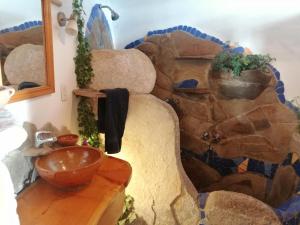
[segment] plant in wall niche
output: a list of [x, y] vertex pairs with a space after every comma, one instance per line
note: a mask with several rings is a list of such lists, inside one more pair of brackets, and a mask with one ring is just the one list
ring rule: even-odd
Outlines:
[[[78, 53], [74, 59], [75, 63], [75, 71], [77, 83], [80, 88], [87, 88], [91, 80], [94, 75], [92, 66], [91, 65], [91, 54], [90, 50], [89, 45], [84, 35], [83, 29], [84, 29], [83, 8], [82, 4], [83, 0], [73, 0], [73, 12], [77, 18], [78, 34], [77, 38], [78, 42], [76, 52]], [[95, 116], [92, 109], [92, 105], [88, 98], [80, 97], [80, 101], [78, 105], [78, 115], [79, 131], [81, 136], [88, 141], [88, 144], [94, 147], [100, 147], [100, 142]]]
[[227, 50], [218, 54], [215, 58], [213, 62], [213, 69], [216, 71], [223, 71], [228, 72], [232, 71], [234, 77], [236, 77], [240, 76], [242, 71], [249, 70], [259, 70], [263, 72], [268, 72], [268, 66], [271, 61], [275, 60], [275, 59], [271, 57], [267, 54], [267, 55], [256, 54], [246, 55], [235, 53]]

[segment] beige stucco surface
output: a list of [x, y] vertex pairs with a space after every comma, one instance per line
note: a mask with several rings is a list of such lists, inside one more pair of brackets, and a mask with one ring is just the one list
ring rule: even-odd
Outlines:
[[94, 76], [90, 87], [99, 90], [103, 89], [122, 88], [127, 88], [130, 92], [135, 93], [150, 93], [153, 89], [155, 83], [156, 77], [156, 72], [152, 63], [148, 57], [143, 53], [137, 49], [121, 50], [98, 49], [92, 51], [92, 64], [94, 71], [95, 76]]
[[240, 193], [224, 191], [217, 191], [210, 193], [206, 202], [205, 212], [207, 220], [203, 221], [205, 225], [271, 225], [282, 225], [272, 208], [264, 203], [248, 195]]
[[148, 225], [173, 225], [177, 224], [184, 225], [196, 225], [199, 221], [199, 209], [196, 202], [197, 198], [197, 192], [187, 177], [182, 166], [180, 156], [178, 119], [172, 108], [166, 103], [151, 95], [144, 94], [142, 95], [130, 95], [129, 109], [123, 141], [123, 145], [119, 157], [126, 159], [131, 164], [133, 171], [132, 178], [126, 192], [135, 198], [135, 206], [137, 214], [145, 220]]

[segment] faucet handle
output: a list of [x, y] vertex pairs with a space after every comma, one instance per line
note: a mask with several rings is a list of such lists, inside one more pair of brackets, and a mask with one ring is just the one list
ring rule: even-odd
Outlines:
[[42, 131], [37, 131], [35, 132], [35, 136], [36, 138], [40, 136], [40, 135], [47, 134], [45, 135], [52, 134], [52, 132], [50, 131], [46, 131], [40, 130]]
[[52, 143], [56, 141], [57, 141], [57, 139], [55, 135], [50, 131], [37, 131], [35, 134], [35, 147], [37, 147], [37, 148], [44, 143], [52, 142]]

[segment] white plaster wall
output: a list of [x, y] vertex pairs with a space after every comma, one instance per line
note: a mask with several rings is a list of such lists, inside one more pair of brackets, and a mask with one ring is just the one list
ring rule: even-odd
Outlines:
[[300, 51], [300, 1], [296, 0], [242, 0], [177, 0], [151, 0], [146, 1], [134, 0], [115, 0], [111, 2], [112, 7], [120, 14], [120, 19], [112, 24], [111, 22], [116, 48], [122, 48], [132, 41], [142, 37], [150, 30], [162, 29], [182, 24], [198, 28], [202, 31], [226, 41], [238, 42], [240, 45], [251, 48], [256, 53], [269, 53], [278, 60], [273, 64], [278, 68], [282, 75], [282, 79], [286, 85], [286, 96], [289, 99], [300, 94], [300, 90], [298, 86], [300, 83], [300, 69], [299, 65]]

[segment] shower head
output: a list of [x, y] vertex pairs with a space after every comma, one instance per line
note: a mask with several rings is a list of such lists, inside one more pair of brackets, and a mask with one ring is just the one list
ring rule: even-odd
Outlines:
[[111, 14], [111, 19], [114, 21], [118, 19], [119, 18], [119, 14], [114, 11], [111, 7], [104, 5], [105, 6], [100, 6], [101, 10], [102, 8], [106, 8], [110, 10]]

